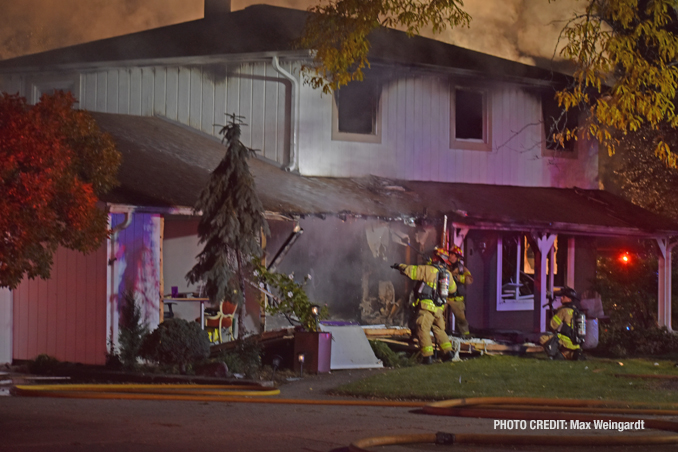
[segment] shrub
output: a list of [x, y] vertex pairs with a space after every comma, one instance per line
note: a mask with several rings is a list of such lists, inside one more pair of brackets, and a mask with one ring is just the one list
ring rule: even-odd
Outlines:
[[672, 353], [678, 350], [678, 337], [671, 333], [665, 328], [659, 328], [629, 329], [610, 326], [602, 330], [600, 334], [600, 341], [596, 352], [621, 358], [637, 356], [639, 357]]
[[379, 341], [369, 341], [370, 344], [377, 358], [380, 359], [385, 367], [390, 367], [394, 368], [403, 367], [410, 367], [416, 365], [417, 361], [413, 357], [409, 357], [403, 352], [394, 352], [386, 343]]
[[50, 375], [54, 373], [63, 365], [55, 358], [46, 354], [40, 354], [33, 360], [28, 362], [28, 369], [30, 373], [40, 375]]
[[251, 336], [248, 338], [236, 340], [236, 347], [232, 350], [222, 352], [219, 358], [221, 361], [225, 362], [230, 372], [245, 374], [248, 378], [252, 378], [262, 367], [261, 355], [263, 350], [262, 346]]
[[306, 276], [303, 283], [297, 283], [294, 279], [294, 274], [286, 275], [274, 272], [270, 272], [260, 263], [255, 258], [252, 262], [254, 269], [254, 275], [257, 279], [261, 288], [268, 286], [273, 292], [277, 294], [277, 297], [271, 297], [271, 303], [265, 306], [266, 312], [271, 315], [282, 314], [297, 321], [306, 331], [313, 332], [319, 331], [317, 321], [328, 318], [329, 314], [327, 306], [320, 307], [317, 319], [312, 312], [313, 305], [310, 301], [304, 289], [304, 285], [309, 281], [310, 275]]
[[124, 295], [125, 302], [122, 307], [120, 322], [120, 332], [119, 336], [120, 348], [119, 358], [124, 367], [131, 368], [136, 366], [141, 346], [145, 338], [149, 333], [147, 324], [142, 320], [141, 309], [132, 292], [126, 292]]
[[189, 370], [193, 362], [207, 358], [210, 352], [210, 346], [208, 334], [195, 322], [191, 322], [181, 319], [168, 319], [146, 337], [141, 346], [140, 356], [151, 361], [170, 366], [178, 366], [182, 374]]

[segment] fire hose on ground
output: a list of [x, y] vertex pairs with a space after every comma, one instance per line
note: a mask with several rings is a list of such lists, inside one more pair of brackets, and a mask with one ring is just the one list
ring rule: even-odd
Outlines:
[[[428, 404], [411, 401], [286, 399], [263, 397], [281, 394], [279, 390], [257, 385], [192, 385], [176, 384], [172, 385], [134, 384], [79, 384], [73, 385], [16, 385], [14, 392], [21, 396], [98, 399], [166, 400], [313, 405], [393, 407], [419, 408], [424, 414], [520, 421], [542, 420], [592, 422], [600, 420], [623, 423], [644, 421], [644, 428], [668, 431], [678, 433], [678, 422], [655, 419], [647, 417], [642, 419], [618, 416], [622, 414], [632, 414], [645, 416], [678, 415], [678, 404], [662, 404], [668, 409], [643, 409], [641, 403], [593, 400], [518, 398], [472, 398], [447, 400]], [[373, 437], [361, 439], [350, 444], [349, 450], [353, 452], [366, 452], [369, 447], [410, 444], [442, 444], [551, 445], [608, 446], [674, 444], [678, 443], [678, 434], [660, 435], [545, 435], [445, 433], [446, 432]]]
[[[542, 420], [593, 422], [601, 419], [601, 414], [613, 413], [618, 414], [638, 414], [650, 416], [665, 415], [678, 415], [678, 410], [653, 410], [627, 407], [643, 405], [631, 403], [595, 400], [513, 398], [471, 398], [441, 401], [424, 406], [421, 411], [426, 414], [462, 417], [487, 418], [498, 420], [529, 421]], [[349, 447], [350, 452], [367, 452], [369, 447], [410, 444], [436, 444], [441, 445], [464, 444], [520, 445], [547, 445], [560, 446], [564, 444], [582, 446], [622, 446], [672, 444], [678, 443], [678, 434], [660, 435], [594, 435], [543, 435], [521, 434], [478, 434], [437, 432], [433, 433], [386, 436], [366, 438], [352, 443]], [[647, 418], [641, 419], [618, 416], [604, 416], [603, 420], [617, 423], [643, 422], [644, 428], [678, 432], [678, 422]], [[668, 405], [675, 408], [675, 404]]]

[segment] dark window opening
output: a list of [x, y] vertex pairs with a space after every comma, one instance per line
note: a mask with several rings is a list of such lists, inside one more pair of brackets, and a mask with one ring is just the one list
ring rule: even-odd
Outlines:
[[575, 108], [571, 108], [568, 112], [558, 105], [553, 92], [549, 92], [542, 95], [542, 111], [545, 142], [546, 149], [551, 150], [572, 152], [575, 148], [575, 140], [571, 138], [563, 141], [562, 145], [556, 135], [562, 134], [565, 139], [565, 131], [575, 129], [578, 125], [579, 110]]
[[467, 139], [484, 140], [484, 95], [482, 92], [457, 89], [455, 93], [455, 139]]
[[365, 80], [363, 81], [355, 81], [343, 86], [335, 92], [335, 100], [337, 105], [338, 115], [338, 131], [343, 133], [366, 134], [376, 134], [376, 125], [380, 92], [380, 85], [373, 81]]

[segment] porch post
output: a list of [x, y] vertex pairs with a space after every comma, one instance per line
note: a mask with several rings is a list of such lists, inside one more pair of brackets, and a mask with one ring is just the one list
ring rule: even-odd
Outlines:
[[671, 254], [673, 249], [678, 242], [669, 243], [670, 238], [657, 238], [658, 251], [658, 327], [665, 327], [672, 332], [672, 308], [671, 304], [672, 296], [672, 259]]
[[535, 260], [534, 297], [533, 324], [536, 332], [546, 331], [546, 309], [542, 306], [546, 304], [547, 286], [547, 257], [554, 244], [557, 234], [536, 234], [532, 233], [530, 238], [533, 245], [536, 245], [535, 250]]
[[575, 288], [575, 258], [576, 246], [574, 237], [570, 237], [568, 240], [567, 251], [567, 267], [566, 278], [567, 276], [566, 284], [568, 287]]

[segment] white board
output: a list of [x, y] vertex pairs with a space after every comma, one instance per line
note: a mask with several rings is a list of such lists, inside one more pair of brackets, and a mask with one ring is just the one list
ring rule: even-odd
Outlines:
[[330, 326], [320, 324], [321, 331], [332, 333], [331, 363], [330, 366], [331, 370], [369, 368], [382, 368], [383, 364], [375, 355], [362, 328], [358, 325], [342, 326]]

